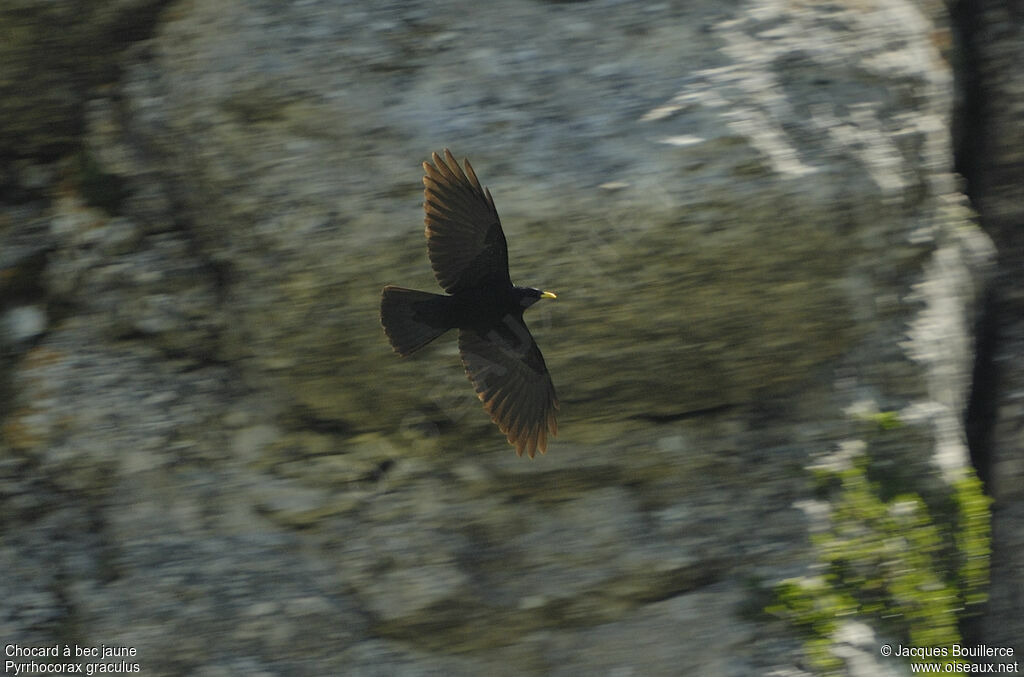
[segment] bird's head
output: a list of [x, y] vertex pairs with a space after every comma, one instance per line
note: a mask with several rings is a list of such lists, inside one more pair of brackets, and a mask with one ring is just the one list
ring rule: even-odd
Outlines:
[[554, 299], [558, 297], [553, 292], [540, 290], [535, 288], [521, 288], [521, 298], [520, 302], [523, 308], [528, 308], [541, 299]]

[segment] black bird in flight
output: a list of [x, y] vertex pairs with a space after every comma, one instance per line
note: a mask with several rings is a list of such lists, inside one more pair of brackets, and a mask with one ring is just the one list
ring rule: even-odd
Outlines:
[[459, 328], [459, 352], [467, 374], [485, 408], [520, 456], [525, 451], [532, 458], [537, 450], [545, 454], [548, 434], [557, 435], [556, 411], [560, 405], [542, 355], [523, 319], [524, 311], [542, 298], [557, 298], [552, 292], [513, 285], [509, 276], [507, 244], [491, 194], [481, 184], [467, 159], [464, 172], [447, 148], [443, 159], [436, 153], [432, 154], [433, 165], [424, 162], [425, 230], [430, 261], [435, 277], [447, 296], [388, 285], [382, 291], [381, 322], [393, 349], [403, 357], [415, 352], [451, 328]]

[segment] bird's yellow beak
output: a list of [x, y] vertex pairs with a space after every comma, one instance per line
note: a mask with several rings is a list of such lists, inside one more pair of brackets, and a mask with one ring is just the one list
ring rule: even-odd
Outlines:
[[558, 297], [553, 292], [547, 291], [543, 291], [541, 294], [541, 298], [551, 299], [555, 299]]

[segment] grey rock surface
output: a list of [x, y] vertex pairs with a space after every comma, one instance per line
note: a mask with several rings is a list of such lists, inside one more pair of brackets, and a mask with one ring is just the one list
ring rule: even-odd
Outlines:
[[[168, 2], [145, 38], [110, 53], [118, 73], [53, 114], [84, 122], [57, 145], [80, 143], [77, 175], [40, 140], [5, 172], [18, 197], [0, 213], [0, 286], [6, 330], [0, 364], [0, 500], [4, 511], [0, 630], [5, 642], [133, 645], [145, 674], [562, 675], [806, 675], [801, 638], [762, 611], [772, 585], [814, 567], [806, 506], [816, 496], [807, 469], [836, 448], [854, 448], [874, 415], [895, 411], [904, 425], [872, 462], [906, 490], [942, 498], [969, 463], [962, 422], [971, 371], [975, 307], [993, 256], [951, 174], [951, 72], [934, 38], [945, 30], [934, 3], [631, 3], [217, 2]], [[560, 299], [527, 315], [563, 400], [559, 439], [534, 463], [517, 459], [478, 407], [449, 336], [412, 361], [392, 356], [376, 319], [378, 296], [385, 282], [433, 290], [423, 242], [419, 162], [446, 145], [471, 160], [502, 214], [515, 281], [556, 290]], [[847, 675], [877, 668], [872, 630], [849, 625]], [[6, 128], [29, 123], [0, 106]], [[16, 59], [25, 64], [34, 52], [22, 39]]]
[[83, 131], [85, 103], [93, 87], [111, 83], [117, 76], [118, 54], [128, 42], [144, 37], [149, 31], [160, 8], [168, 4], [167, 0], [111, 0], [107, 2], [91, 2], [87, 0], [10, 0], [0, 5], [0, 24], [3, 28], [3, 38], [0, 42], [0, 114], [5, 132], [0, 142], [0, 158], [42, 156], [51, 157], [74, 150]]
[[982, 624], [982, 633], [998, 645], [1014, 647], [1018, 657], [1024, 654], [1024, 621], [1020, 612], [1024, 601], [1024, 580], [1018, 574], [1024, 564], [1024, 391], [1024, 319], [1024, 169], [1024, 130], [1019, 123], [1024, 112], [1024, 92], [1017, 70], [1009, 67], [1024, 56], [1024, 22], [1012, 4], [985, 1], [963, 5], [964, 18], [972, 28], [971, 37], [976, 105], [965, 115], [969, 146], [964, 152], [970, 172], [972, 197], [980, 213], [982, 225], [991, 236], [998, 250], [999, 269], [989, 295], [991, 318], [984, 328], [992, 351], [981, 372], [984, 390], [978, 406], [989, 426], [978, 431], [993, 499], [993, 584], [988, 614]]

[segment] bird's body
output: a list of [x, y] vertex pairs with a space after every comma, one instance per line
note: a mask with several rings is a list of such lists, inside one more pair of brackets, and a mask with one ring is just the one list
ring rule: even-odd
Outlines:
[[525, 309], [540, 299], [540, 294], [533, 294], [536, 290], [510, 285], [500, 289], [474, 289], [463, 291], [449, 297], [449, 310], [452, 326], [461, 329], [485, 329], [509, 316], [521, 317]]
[[482, 187], [467, 160], [464, 173], [447, 149], [444, 159], [434, 153], [433, 166], [424, 162], [426, 229], [428, 251], [436, 278], [448, 294], [442, 295], [392, 286], [384, 287], [381, 304], [381, 322], [395, 351], [404, 356], [413, 353], [448, 330], [458, 328], [460, 354], [467, 373], [485, 407], [520, 455], [525, 450], [531, 458], [537, 449], [545, 453], [547, 433], [556, 434], [557, 397], [542, 356], [523, 320], [523, 312], [542, 298], [556, 298], [552, 293], [512, 284], [508, 271], [506, 241], [489, 191]]

